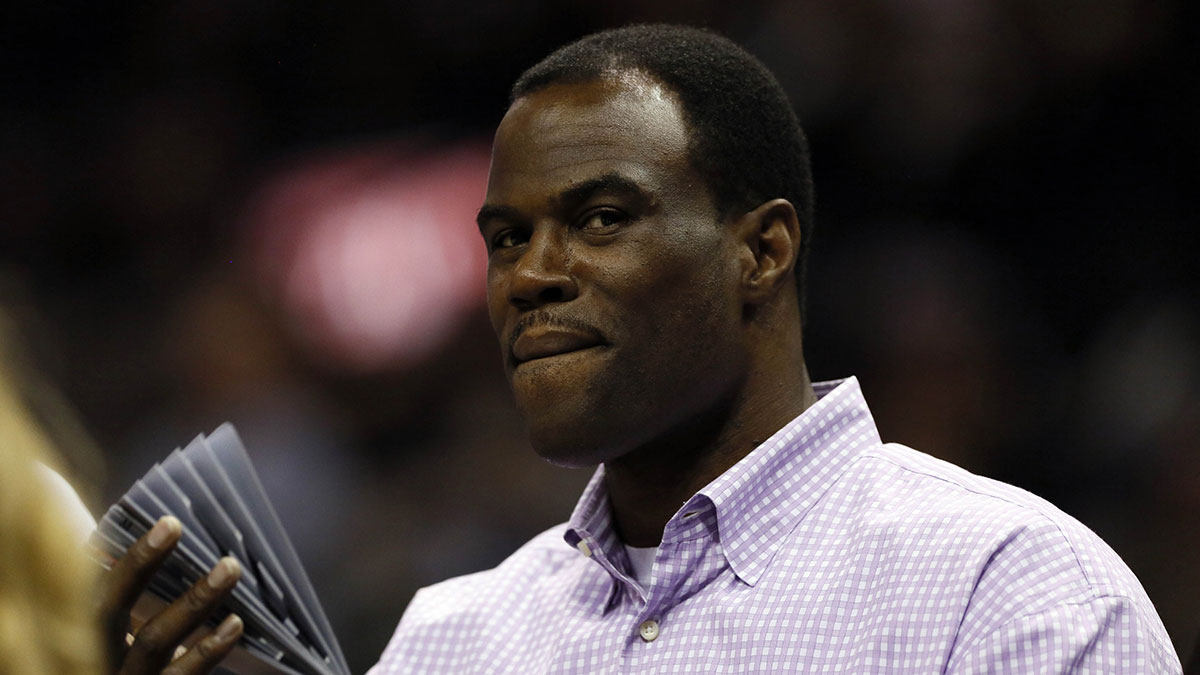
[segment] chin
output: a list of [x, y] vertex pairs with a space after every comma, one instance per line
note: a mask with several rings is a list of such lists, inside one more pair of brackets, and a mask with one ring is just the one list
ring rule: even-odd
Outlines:
[[596, 438], [596, 430], [590, 428], [590, 425], [577, 419], [551, 423], [547, 420], [531, 420], [527, 420], [528, 435], [534, 451], [543, 459], [557, 466], [568, 468], [581, 468], [592, 467], [619, 456], [620, 452], [611, 441], [611, 428], [603, 440]]
[[553, 362], [527, 366], [511, 378], [512, 389], [532, 447], [539, 456], [553, 464], [573, 468], [593, 466], [608, 459], [607, 448], [611, 447], [615, 424], [600, 413], [608, 408], [596, 395], [596, 390], [608, 390], [589, 369], [581, 368], [581, 364]]

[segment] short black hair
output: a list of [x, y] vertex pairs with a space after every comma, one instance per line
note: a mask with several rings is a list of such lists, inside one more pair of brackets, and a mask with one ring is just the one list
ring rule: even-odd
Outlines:
[[627, 71], [642, 72], [663, 83], [677, 95], [690, 129], [689, 160], [706, 180], [722, 217], [751, 210], [771, 199], [782, 197], [792, 203], [798, 215], [801, 241], [795, 272], [802, 322], [805, 317], [805, 276], [813, 226], [814, 198], [808, 144], [793, 107], [779, 82], [759, 60], [725, 37], [701, 28], [662, 24], [629, 25], [592, 34], [560, 48], [521, 74], [511, 90], [511, 102], [553, 84], [584, 82]]

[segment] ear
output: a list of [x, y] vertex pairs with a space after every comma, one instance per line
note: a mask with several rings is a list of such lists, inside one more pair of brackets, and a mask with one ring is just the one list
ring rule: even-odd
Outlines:
[[773, 199], [739, 217], [734, 225], [741, 247], [741, 278], [745, 301], [751, 304], [763, 304], [775, 296], [783, 286], [793, 278], [793, 270], [798, 256], [800, 243], [800, 230], [796, 211], [790, 202], [784, 199]]

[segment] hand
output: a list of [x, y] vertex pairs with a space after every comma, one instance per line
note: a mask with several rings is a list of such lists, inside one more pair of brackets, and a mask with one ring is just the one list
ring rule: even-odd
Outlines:
[[182, 525], [178, 519], [167, 516], [162, 518], [118, 560], [104, 577], [101, 588], [99, 609], [106, 647], [109, 651], [110, 672], [117, 675], [191, 675], [207, 673], [231, 651], [242, 634], [243, 623], [237, 615], [231, 614], [213, 631], [176, 657], [177, 647], [196, 629], [202, 626], [205, 620], [232, 590], [241, 575], [241, 568], [236, 558], [222, 558], [205, 579], [198, 580], [185, 594], [140, 626], [130, 643], [129, 629], [132, 608], [148, 585], [155, 572], [177, 543], [182, 533]]

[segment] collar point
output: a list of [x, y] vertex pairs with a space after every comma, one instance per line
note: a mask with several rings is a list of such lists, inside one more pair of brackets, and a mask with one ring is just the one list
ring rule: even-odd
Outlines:
[[738, 580], [749, 587], [754, 587], [758, 582], [761, 575], [757, 574], [748, 575], [744, 574], [735, 573], [735, 575]]
[[760, 580], [765, 570], [760, 566], [753, 566], [743, 561], [737, 564], [732, 560], [727, 560], [737, 579], [749, 587], [754, 587]]

